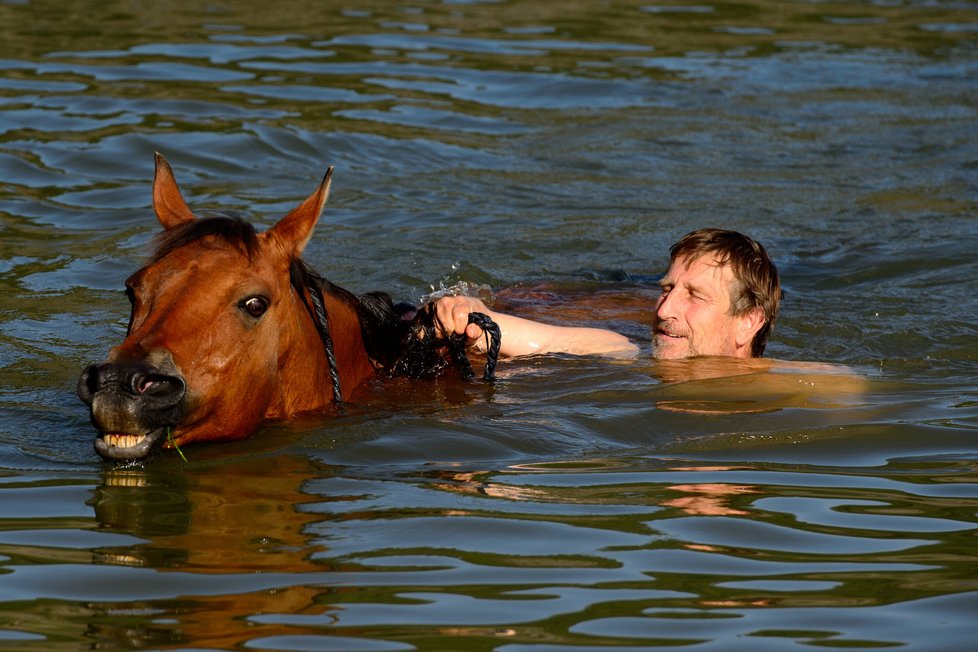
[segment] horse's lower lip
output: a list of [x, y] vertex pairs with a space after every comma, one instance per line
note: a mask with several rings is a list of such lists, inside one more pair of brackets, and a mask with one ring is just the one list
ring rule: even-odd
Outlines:
[[148, 456], [152, 451], [155, 445], [163, 438], [166, 428], [162, 428], [143, 434], [111, 433], [103, 433], [95, 441], [96, 452], [105, 459], [119, 461], [141, 460]]

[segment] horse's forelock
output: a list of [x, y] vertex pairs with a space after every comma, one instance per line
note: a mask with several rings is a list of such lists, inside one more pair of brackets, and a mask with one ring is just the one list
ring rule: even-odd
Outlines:
[[251, 224], [240, 218], [229, 216], [220, 216], [196, 219], [163, 231], [155, 240], [155, 251], [152, 257], [154, 263], [175, 250], [210, 236], [217, 238], [240, 248], [250, 261], [258, 251], [259, 243], [257, 232]]

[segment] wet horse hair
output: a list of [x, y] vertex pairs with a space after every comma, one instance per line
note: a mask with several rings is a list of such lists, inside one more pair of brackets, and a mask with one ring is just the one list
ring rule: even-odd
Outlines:
[[[433, 304], [428, 304], [417, 310], [413, 320], [406, 320], [402, 316], [415, 308], [404, 304], [394, 304], [389, 294], [376, 291], [357, 296], [331, 282], [319, 275], [300, 259], [293, 262], [291, 273], [293, 287], [300, 293], [309, 297], [308, 308], [322, 340], [329, 363], [336, 401], [341, 402], [341, 398], [335, 358], [326, 310], [321, 298], [323, 292], [342, 298], [357, 311], [367, 352], [376, 367], [382, 369], [390, 376], [405, 376], [413, 378], [432, 378], [441, 374], [447, 367], [454, 365], [463, 379], [469, 380], [476, 376], [465, 352], [464, 335], [437, 336], [436, 324], [437, 320]], [[469, 322], [478, 324], [486, 333], [487, 345], [487, 358], [482, 380], [489, 382], [495, 381], [494, 371], [498, 360], [501, 342], [501, 330], [486, 314], [470, 313]], [[446, 349], [450, 357], [447, 361], [444, 353]]]
[[[437, 337], [435, 307], [429, 304], [417, 310], [412, 321], [401, 318], [407, 310], [413, 310], [413, 306], [395, 305], [388, 293], [370, 292], [359, 296], [334, 284], [316, 272], [302, 258], [296, 258], [290, 266], [290, 283], [303, 300], [323, 344], [335, 403], [343, 401], [328, 314], [323, 297], [327, 294], [344, 302], [353, 308], [358, 316], [368, 357], [376, 368], [389, 376], [406, 376], [414, 378], [432, 378], [438, 376], [449, 366], [454, 365], [464, 379], [475, 377], [464, 349], [464, 336]], [[251, 260], [258, 247], [257, 232], [252, 225], [239, 217], [222, 215], [203, 218], [166, 230], [157, 237], [152, 260], [156, 262], [172, 251], [190, 243], [213, 237], [238, 247]], [[492, 382], [500, 348], [500, 334], [498, 326], [484, 314], [474, 312], [469, 318], [485, 330], [488, 344], [484, 380]]]
[[[439, 338], [436, 334], [437, 317], [435, 313], [434, 305], [429, 303], [418, 310], [413, 321], [404, 323], [409, 324], [409, 329], [401, 340], [403, 349], [392, 370], [395, 374], [418, 378], [436, 376], [451, 363], [440, 353], [443, 348], [447, 349], [451, 361], [464, 379], [471, 380], [475, 374], [465, 352], [464, 335], [453, 335], [446, 338]], [[501, 342], [501, 335], [499, 326], [483, 313], [469, 313], [469, 323], [476, 323], [485, 331], [487, 343], [486, 360], [483, 380], [490, 382], [495, 380], [494, 370], [498, 360]]]

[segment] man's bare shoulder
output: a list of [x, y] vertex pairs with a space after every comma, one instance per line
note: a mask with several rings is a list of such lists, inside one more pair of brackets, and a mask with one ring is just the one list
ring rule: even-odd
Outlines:
[[791, 408], [830, 408], [851, 407], [862, 403], [869, 388], [869, 379], [850, 367], [840, 364], [763, 359], [744, 359], [713, 357], [704, 357], [670, 361], [653, 361], [653, 372], [663, 383], [659, 407], [677, 411], [708, 413], [762, 412]]

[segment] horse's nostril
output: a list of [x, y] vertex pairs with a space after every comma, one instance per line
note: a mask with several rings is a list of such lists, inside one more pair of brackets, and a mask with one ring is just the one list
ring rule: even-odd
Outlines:
[[129, 393], [137, 396], [143, 394], [143, 386], [152, 371], [148, 367], [136, 366], [128, 370], [125, 376], [124, 386]]
[[76, 385], [76, 393], [81, 400], [87, 404], [91, 404], [95, 393], [98, 389], [98, 382], [97, 378], [98, 374], [97, 369], [95, 365], [91, 365], [84, 369], [80, 376]]
[[174, 406], [181, 401], [186, 392], [186, 384], [180, 376], [164, 374], [154, 367], [139, 363], [120, 364], [106, 363], [87, 367], [80, 376], [75, 390], [81, 400], [91, 405], [97, 392], [105, 390], [116, 392], [120, 391], [133, 397], [144, 398], [162, 406]]
[[130, 383], [134, 394], [160, 400], [179, 401], [184, 395], [186, 388], [185, 382], [179, 377], [156, 373], [136, 373]]

